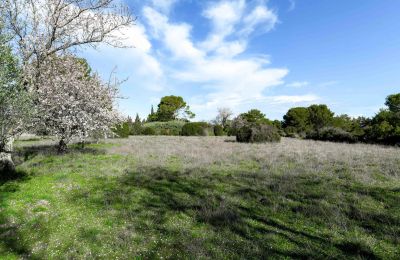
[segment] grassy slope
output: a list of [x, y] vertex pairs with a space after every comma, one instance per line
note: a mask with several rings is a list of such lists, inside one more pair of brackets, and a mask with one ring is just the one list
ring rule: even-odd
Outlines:
[[335, 144], [286, 139], [280, 144], [252, 145], [225, 142], [223, 138], [208, 137], [198, 138], [170, 137], [136, 137], [129, 140], [114, 140], [107, 144], [91, 145], [86, 149], [61, 156], [55, 155], [51, 149], [44, 147], [20, 148], [20, 179], [0, 182], [0, 258], [116, 258], [125, 259], [140, 255], [144, 258], [157, 258], [161, 257], [180, 258], [307, 258], [370, 258], [397, 259], [400, 255], [400, 150], [393, 148], [385, 148], [376, 146]]

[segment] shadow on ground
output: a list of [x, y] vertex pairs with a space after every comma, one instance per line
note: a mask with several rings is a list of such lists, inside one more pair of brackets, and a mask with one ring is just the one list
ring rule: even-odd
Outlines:
[[[224, 176], [214, 175], [205, 170], [195, 169], [182, 172], [169, 170], [162, 168], [143, 168], [134, 172], [129, 172], [114, 183], [106, 179], [92, 190], [71, 194], [71, 203], [78, 201], [99, 204], [104, 212], [116, 212], [116, 218], [126, 222], [128, 227], [124, 234], [116, 237], [122, 241], [129, 239], [131, 232], [142, 237], [157, 237], [157, 243], [153, 244], [148, 243], [145, 252], [139, 252], [146, 258], [152, 258], [161, 255], [169, 257], [210, 258], [300, 258], [304, 259], [317, 258], [335, 258], [352, 257], [364, 259], [373, 259], [378, 258], [371, 246], [360, 240], [355, 240], [343, 229], [344, 239], [336, 241], [329, 233], [331, 228], [338, 229], [337, 225], [356, 226], [364, 228], [363, 223], [370, 223], [369, 232], [377, 232], [381, 238], [396, 240], [396, 235], [384, 229], [377, 231], [383, 227], [390, 229], [390, 225], [400, 226], [396, 218], [387, 218], [383, 221], [378, 219], [386, 214], [358, 212], [354, 214], [348, 207], [352, 201], [345, 201], [342, 206], [334, 203], [335, 195], [327, 186], [332, 185], [330, 180], [315, 181], [311, 179], [291, 179], [282, 185], [282, 178], [270, 179], [250, 173]], [[355, 214], [360, 214], [360, 218], [353, 221]], [[328, 200], [333, 205], [326, 205]]]

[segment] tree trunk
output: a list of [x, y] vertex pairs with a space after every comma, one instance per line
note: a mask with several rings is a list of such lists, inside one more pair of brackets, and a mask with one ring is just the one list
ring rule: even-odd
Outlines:
[[64, 139], [61, 139], [58, 146], [58, 152], [61, 154], [65, 153], [67, 150], [67, 145]]
[[0, 147], [0, 174], [5, 174], [14, 173], [15, 171], [15, 167], [14, 163], [12, 159], [13, 145], [13, 138], [12, 138], [2, 147]]

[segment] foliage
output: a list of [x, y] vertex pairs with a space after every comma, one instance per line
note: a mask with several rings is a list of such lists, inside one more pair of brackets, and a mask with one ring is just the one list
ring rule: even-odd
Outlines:
[[256, 109], [253, 109], [245, 113], [242, 113], [240, 116], [242, 119], [250, 123], [265, 124], [272, 124], [270, 120], [266, 118], [265, 114], [263, 114], [260, 110]]
[[281, 136], [277, 128], [271, 125], [253, 123], [249, 123], [237, 129], [236, 140], [239, 142], [254, 143], [275, 142], [279, 142], [281, 138]]
[[314, 131], [317, 131], [322, 128], [328, 126], [330, 126], [333, 120], [334, 113], [325, 105], [321, 104], [323, 105], [312, 105], [308, 107], [309, 115], [309, 121], [310, 125]]
[[212, 126], [205, 122], [190, 122], [192, 123], [188, 123], [183, 126], [181, 133], [182, 136], [210, 136], [214, 135], [214, 131], [212, 127]]
[[182, 128], [186, 123], [185, 121], [177, 120], [174, 121], [162, 122], [156, 122], [146, 123], [142, 126], [144, 127], [148, 127], [153, 129], [156, 135], [161, 135], [178, 136], [180, 135]]
[[156, 135], [156, 130], [155, 132], [154, 128], [148, 127], [144, 127], [142, 133], [144, 135]]
[[148, 114], [147, 122], [156, 122], [158, 120], [157, 115], [154, 111], [154, 108], [152, 104], [151, 109], [151, 111], [149, 115]]
[[283, 120], [283, 126], [285, 130], [285, 131], [288, 135], [295, 134], [305, 137], [306, 133], [310, 131], [309, 119], [310, 115], [308, 109], [304, 107], [295, 107], [297, 108], [292, 108], [284, 115]]
[[350, 133], [341, 128], [333, 127], [325, 127], [316, 132], [310, 133], [307, 137], [307, 138], [317, 140], [327, 141], [336, 142], [342, 142], [353, 143], [357, 141], [357, 138], [355, 137]]
[[222, 125], [214, 125], [214, 135], [217, 136], [224, 136], [226, 134]]
[[130, 135], [140, 135], [142, 131], [143, 125], [142, 127], [142, 122], [138, 114], [137, 114], [134, 122], [130, 122], [129, 124], [130, 128]]
[[382, 109], [379, 113], [378, 112], [371, 121], [371, 126], [367, 130], [367, 140], [374, 142], [382, 143], [387, 144], [400, 144], [400, 113], [389, 110]]
[[115, 108], [115, 102], [118, 92], [118, 83], [103, 83], [97, 74], [95, 74], [88, 78], [86, 76], [87, 68], [77, 61], [75, 56], [69, 56], [59, 57], [55, 56], [46, 60], [41, 67], [41, 73], [38, 77], [35, 73], [35, 67], [31, 71], [31, 77], [36, 78], [37, 85], [38, 87], [35, 92], [35, 96], [38, 112], [36, 120], [37, 127], [45, 127], [51, 135], [58, 137], [60, 141], [60, 150], [64, 150], [66, 144], [74, 137], [84, 141], [91, 133], [98, 132], [108, 132], [119, 120], [119, 115]]
[[388, 109], [393, 112], [396, 113], [396, 112], [400, 112], [400, 93], [397, 94], [389, 95], [386, 99], [385, 105], [388, 106]]
[[158, 109], [155, 115], [150, 115], [149, 118], [152, 121], [160, 121], [164, 122], [176, 120], [180, 118], [194, 118], [195, 114], [190, 111], [190, 108], [183, 99], [183, 98], [179, 96], [175, 96], [171, 95], [172, 96], [166, 96], [162, 98], [159, 105], [158, 104]]
[[12, 152], [12, 140], [21, 133], [26, 130], [34, 111], [33, 104], [30, 93], [28, 93], [21, 83], [20, 78], [20, 71], [17, 60], [12, 53], [10, 48], [4, 40], [3, 36], [0, 34], [0, 153], [5, 152]]
[[118, 124], [111, 130], [120, 138], [128, 138], [130, 134], [130, 127], [128, 122], [123, 122], [122, 124]]

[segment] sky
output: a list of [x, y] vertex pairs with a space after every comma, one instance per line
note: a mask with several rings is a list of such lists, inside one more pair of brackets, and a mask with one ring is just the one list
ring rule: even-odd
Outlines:
[[125, 38], [124, 42], [133, 48], [116, 49], [110, 46], [101, 45], [95, 50], [86, 48], [80, 53], [105, 80], [115, 68], [116, 76], [125, 81], [121, 86], [121, 97], [118, 107], [124, 115], [147, 117], [153, 104], [156, 109], [161, 97], [168, 95], [182, 96], [196, 115], [195, 120], [213, 120], [219, 107], [229, 107], [237, 114], [256, 108], [265, 113], [268, 118], [281, 120], [289, 108], [314, 104], [326, 104], [337, 114], [347, 114], [351, 116], [372, 116], [383, 107], [387, 95], [400, 92], [400, 0], [362, 0], [216, 0], [120, 0], [126, 2], [137, 19], [134, 25], [119, 32]]

